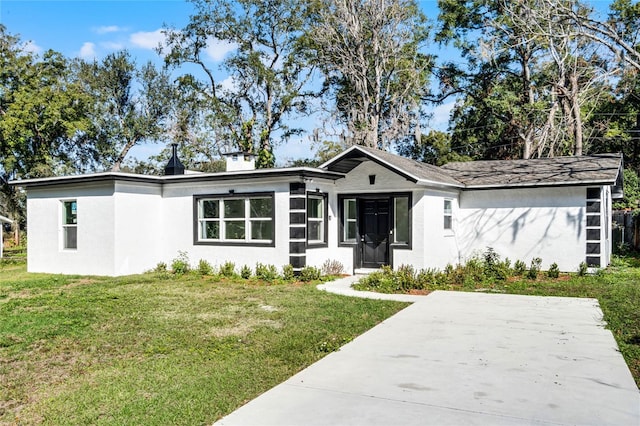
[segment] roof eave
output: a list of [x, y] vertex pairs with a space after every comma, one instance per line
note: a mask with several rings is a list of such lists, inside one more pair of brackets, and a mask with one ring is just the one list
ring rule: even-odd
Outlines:
[[503, 184], [472, 185], [465, 185], [464, 190], [496, 189], [515, 188], [527, 188], [550, 187], [582, 186], [598, 185], [596, 186], [605, 185], [613, 185], [616, 183], [609, 180], [586, 180], [582, 181], [575, 181], [571, 182], [567, 181], [557, 182], [535, 183], [525, 183]]

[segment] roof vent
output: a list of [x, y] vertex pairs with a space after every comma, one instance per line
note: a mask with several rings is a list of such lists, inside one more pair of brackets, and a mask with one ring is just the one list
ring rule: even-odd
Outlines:
[[177, 150], [178, 144], [173, 142], [172, 147], [172, 155], [170, 159], [165, 167], [164, 172], [165, 175], [181, 175], [185, 173], [185, 168], [178, 158]]
[[231, 153], [222, 154], [225, 158], [226, 162], [226, 171], [228, 172], [232, 171], [255, 170], [255, 155], [251, 153], [239, 152], [233, 152]]

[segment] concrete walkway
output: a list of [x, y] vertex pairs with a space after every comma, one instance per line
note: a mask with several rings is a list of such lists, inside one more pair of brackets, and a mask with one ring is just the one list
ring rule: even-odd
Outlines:
[[[611, 333], [603, 327], [602, 313], [595, 299], [587, 299], [448, 292], [437, 291], [427, 296], [409, 296], [415, 303], [321, 360], [222, 419], [216, 424], [225, 425], [391, 425], [424, 424], [443, 425], [517, 425], [521, 424], [586, 425], [640, 425], [640, 394]], [[355, 279], [349, 277], [322, 288], [341, 294], [361, 296], [346, 285]], [[376, 298], [388, 298], [376, 293]]]

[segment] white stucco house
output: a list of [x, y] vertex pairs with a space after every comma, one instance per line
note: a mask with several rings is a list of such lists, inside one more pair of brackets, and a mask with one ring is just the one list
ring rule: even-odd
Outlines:
[[4, 241], [3, 240], [4, 228], [4, 224], [7, 223], [13, 223], [12, 220], [4, 216], [0, 215], [0, 258], [4, 257], [3, 256]]
[[384, 151], [354, 146], [317, 168], [300, 167], [253, 170], [250, 157], [239, 153], [227, 157], [228, 171], [219, 173], [184, 173], [177, 157], [171, 159], [164, 177], [111, 172], [16, 181], [27, 192], [28, 271], [104, 275], [136, 274], [153, 268], [161, 261], [169, 263], [183, 250], [194, 264], [202, 258], [217, 266], [228, 261], [253, 267], [258, 262], [280, 266], [291, 263], [297, 270], [307, 265], [320, 267], [326, 260], [338, 260], [350, 273], [364, 268], [410, 264], [417, 268], [440, 268], [463, 261], [491, 247], [501, 256], [529, 263], [533, 257], [541, 257], [545, 268], [555, 261], [563, 271], [575, 271], [582, 261], [594, 267], [607, 267], [611, 254], [611, 199], [622, 195], [622, 157], [616, 154], [525, 160], [452, 163], [438, 167], [410, 160]]

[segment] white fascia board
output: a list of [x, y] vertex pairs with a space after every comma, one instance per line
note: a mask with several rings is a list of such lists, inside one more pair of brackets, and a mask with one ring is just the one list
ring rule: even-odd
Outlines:
[[10, 219], [4, 216], [0, 215], [0, 222], [12, 223], [14, 222]]

